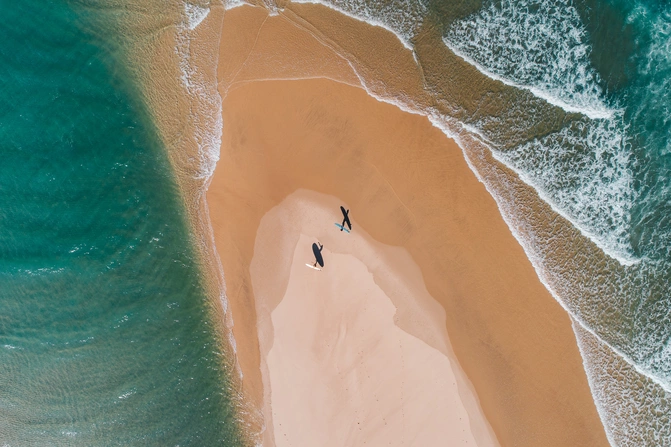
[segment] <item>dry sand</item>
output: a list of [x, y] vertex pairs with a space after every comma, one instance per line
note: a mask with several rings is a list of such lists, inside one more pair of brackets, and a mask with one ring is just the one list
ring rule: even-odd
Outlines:
[[[450, 349], [445, 328], [445, 312], [425, 290], [420, 271], [404, 249], [382, 245], [372, 240], [361, 227], [349, 235], [333, 225], [340, 215], [338, 199], [300, 189], [264, 216], [258, 229], [251, 269], [260, 343], [265, 394], [265, 419], [269, 426], [267, 446], [273, 438], [277, 446], [441, 445], [460, 446], [497, 446], [497, 442], [481, 412], [475, 396]], [[305, 266], [313, 260], [311, 244], [318, 240], [323, 244], [324, 268], [319, 272]]]
[[[339, 198], [351, 208], [357, 227], [382, 244], [405, 248], [419, 268], [429, 295], [443, 307], [447, 332], [459, 364], [474, 387], [483, 412], [502, 446], [608, 446], [591, 396], [568, 316], [543, 287], [521, 249], [500, 216], [494, 201], [469, 170], [457, 145], [421, 116], [408, 114], [389, 104], [380, 103], [355, 86], [352, 69], [333, 48], [319, 48], [319, 41], [303, 29], [300, 36], [285, 16], [268, 17], [260, 8], [242, 7], [226, 12], [219, 70], [220, 90], [224, 99], [224, 131], [221, 157], [207, 195], [217, 248], [223, 265], [245, 393], [256, 407], [265, 407], [261, 358], [280, 370], [284, 356], [305, 360], [304, 347], [290, 341], [296, 334], [285, 328], [279, 346], [291, 352], [279, 356], [258, 340], [256, 286], [250, 270], [258, 228], [264, 215], [301, 187]], [[412, 309], [379, 284], [369, 298], [390, 311], [388, 298], [396, 308], [398, 331], [445, 355], [431, 335], [413, 332]], [[304, 280], [300, 277], [314, 272], [303, 266], [304, 273], [285, 272], [280, 304], [270, 313], [271, 323], [285, 324], [293, 311], [298, 313], [300, 294], [287, 295]], [[382, 33], [379, 39], [390, 38], [385, 31], [357, 23], [361, 36]], [[261, 63], [270, 56], [288, 61], [283, 69]], [[303, 334], [309, 334], [313, 323], [294, 319]], [[311, 400], [296, 400], [296, 411], [308, 411]], [[285, 393], [284, 402], [300, 391], [278, 388], [271, 393]], [[318, 383], [324, 370], [314, 367], [311, 383]], [[314, 14], [327, 17], [334, 12], [315, 7]], [[316, 78], [304, 80], [267, 80], [293, 77]], [[361, 266], [349, 273], [365, 276]], [[286, 38], [295, 44], [277, 47]], [[318, 53], [319, 65], [311, 58]], [[272, 23], [272, 34], [264, 36]], [[359, 265], [352, 259], [344, 264]]]

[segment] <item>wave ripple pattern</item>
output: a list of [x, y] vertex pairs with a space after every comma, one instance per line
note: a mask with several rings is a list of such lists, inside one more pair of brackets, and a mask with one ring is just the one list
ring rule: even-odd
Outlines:
[[499, 157], [516, 170], [527, 183], [535, 187], [555, 209], [570, 220], [607, 253], [624, 263], [629, 264], [638, 260], [629, 241], [630, 224], [629, 217], [634, 201], [632, 183], [631, 161], [625, 139], [623, 123], [619, 111], [608, 107], [599, 83], [599, 75], [590, 64], [591, 48], [577, 9], [567, 0], [549, 0], [530, 4], [508, 0], [488, 7], [452, 25], [443, 39], [446, 45], [485, 74], [507, 84], [528, 90], [536, 96], [568, 112], [581, 114], [586, 117], [554, 134], [541, 137], [515, 148], [515, 153]]

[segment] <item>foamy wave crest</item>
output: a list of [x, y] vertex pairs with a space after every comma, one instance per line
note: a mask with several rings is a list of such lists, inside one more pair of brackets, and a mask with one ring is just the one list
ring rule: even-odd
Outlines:
[[612, 112], [603, 101], [598, 75], [590, 63], [590, 47], [578, 13], [568, 0], [544, 0], [529, 6], [510, 0], [493, 3], [465, 19], [452, 24], [444, 37], [444, 42], [450, 49], [480, 70], [483, 74], [513, 86], [526, 89], [546, 101], [567, 111], [581, 113], [591, 118], [606, 118], [612, 116]]
[[351, 0], [295, 0], [294, 3], [304, 3], [321, 4], [348, 16], [375, 26], [381, 27], [396, 35], [406, 48], [412, 51], [411, 40], [421, 25], [428, 11], [427, 6], [424, 0], [409, 2], [398, 0], [374, 4], [370, 4], [363, 1]]
[[188, 29], [193, 30], [206, 18], [209, 13], [209, 7], [205, 7], [197, 5], [186, 3], [185, 6], [185, 11], [186, 19], [185, 23]]
[[[621, 110], [609, 108], [604, 101], [597, 74], [590, 62], [591, 49], [578, 12], [568, 0], [545, 0], [531, 5], [507, 0], [488, 5], [465, 19], [451, 24], [443, 40], [450, 49], [484, 74], [505, 84], [529, 91], [535, 96], [568, 112], [583, 114], [582, 118], [569, 122], [558, 131], [520, 144], [512, 150], [499, 148], [497, 144], [491, 144], [496, 158], [511, 168], [561, 215], [569, 220], [607, 254], [627, 266], [640, 260], [631, 243], [631, 213], [636, 200], [632, 167], [634, 163]], [[488, 142], [500, 140], [489, 130], [482, 135]], [[472, 124], [478, 128], [489, 127], [485, 122]]]
[[243, 6], [249, 4], [242, 0], [225, 0], [224, 3], [224, 8], [225, 10], [229, 10]]
[[633, 252], [630, 241], [631, 213], [635, 198], [631, 151], [627, 143], [622, 119], [608, 119], [592, 120], [585, 118], [570, 123], [557, 132], [528, 142], [507, 151], [494, 151], [495, 158], [514, 169], [523, 181], [536, 189], [541, 197], [557, 212], [569, 220], [606, 253], [627, 266], [640, 260]]
[[192, 60], [192, 34], [208, 15], [210, 10], [208, 5], [203, 6], [185, 2], [182, 24], [178, 26], [176, 51], [179, 57], [179, 64], [182, 82], [198, 112], [190, 114], [192, 119], [196, 117], [205, 121], [194, 126], [194, 138], [198, 148], [198, 159], [194, 161], [194, 177], [200, 179], [206, 179], [211, 177], [219, 159], [223, 126], [222, 115], [222, 103], [217, 88], [216, 79], [209, 79], [203, 71], [197, 69], [197, 65]]
[[647, 377], [639, 373], [598, 339], [574, 321], [573, 326], [581, 353], [591, 390], [610, 443], [615, 447], [655, 447], [671, 445], [671, 394]]

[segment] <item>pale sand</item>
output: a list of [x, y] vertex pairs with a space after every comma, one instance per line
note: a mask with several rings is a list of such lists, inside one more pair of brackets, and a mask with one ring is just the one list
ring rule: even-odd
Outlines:
[[[232, 81], [248, 60], [260, 61], [273, 47], [264, 48], [260, 39], [240, 50], [237, 66], [222, 72], [225, 57], [235, 52], [235, 41], [226, 41], [227, 30], [249, 26], [256, 37], [261, 23], [290, 23], [281, 17], [252, 17], [261, 10], [241, 7], [226, 13], [220, 65], [220, 90], [225, 97], [222, 154], [207, 195], [216, 243], [224, 270], [245, 394], [258, 409], [264, 406], [256, 307], [250, 271], [257, 228], [266, 213], [300, 187], [339, 197], [350, 206], [357, 225], [383, 244], [405, 247], [420, 269], [429, 294], [445, 309], [445, 324], [455, 355], [474, 387], [484, 413], [502, 446], [608, 446], [590, 392], [568, 317], [543, 287], [521, 248], [501, 218], [492, 198], [469, 170], [458, 147], [421, 116], [408, 114], [369, 97], [363, 90], [350, 86], [353, 75], [344, 68], [343, 84], [323, 79], [295, 81]], [[336, 79], [340, 56], [330, 49], [325, 51], [329, 78]], [[370, 36], [384, 31], [356, 23], [361, 33], [371, 44], [378, 41]], [[259, 79], [279, 77], [272, 66], [265, 75], [260, 62], [254, 69]], [[302, 53], [301, 44], [283, 48], [287, 53]], [[283, 41], [283, 27], [276, 26], [276, 41]], [[308, 67], [310, 78], [319, 75], [319, 67]], [[404, 306], [394, 302], [402, 316], [406, 313]], [[315, 15], [336, 14], [321, 8]], [[294, 67], [296, 74], [308, 68]], [[308, 59], [298, 54], [295, 61]]]
[[[267, 362], [262, 367], [266, 392], [264, 414], [269, 427], [267, 445], [274, 439], [276, 446], [415, 445], [465, 445], [494, 446], [498, 444], [480, 410], [475, 396], [457, 362], [452, 356], [446, 331], [444, 311], [426, 291], [419, 269], [405, 250], [376, 243], [361, 227], [349, 235], [333, 225], [340, 215], [339, 202], [336, 198], [302, 190], [293, 194], [264, 216], [258, 229], [251, 269], [256, 305], [261, 356]], [[314, 262], [310, 244], [318, 240], [324, 244], [325, 267], [321, 272], [310, 269], [305, 264]], [[413, 336], [398, 327], [406, 327]]]

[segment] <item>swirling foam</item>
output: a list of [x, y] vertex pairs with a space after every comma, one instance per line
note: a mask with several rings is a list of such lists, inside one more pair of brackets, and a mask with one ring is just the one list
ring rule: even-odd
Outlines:
[[549, 102], [569, 112], [581, 113], [593, 119], [612, 117], [613, 111], [603, 102], [598, 73], [591, 67], [590, 58], [591, 49], [577, 10], [567, 0], [546, 0], [530, 5], [522, 5], [511, 0], [505, 0], [499, 3], [493, 3], [474, 14], [451, 25], [444, 39], [445, 44], [457, 54], [463, 57], [488, 76], [513, 86], [526, 89]]

